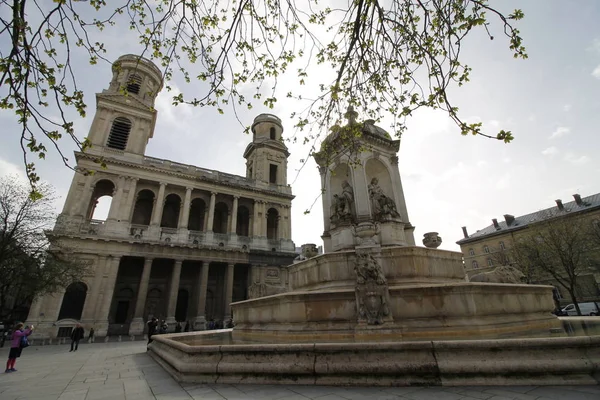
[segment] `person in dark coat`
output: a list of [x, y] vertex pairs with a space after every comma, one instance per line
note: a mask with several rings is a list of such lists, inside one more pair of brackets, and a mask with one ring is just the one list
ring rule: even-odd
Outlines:
[[94, 343], [94, 336], [95, 332], [93, 327], [91, 327], [89, 333], [88, 340], [90, 343]]
[[190, 330], [190, 323], [191, 322], [187, 321], [184, 328], [184, 332], [189, 332]]
[[182, 330], [181, 324], [178, 322], [176, 325], [175, 329], [175, 333], [180, 333]]
[[71, 333], [71, 345], [70, 352], [75, 351], [73, 350], [77, 351], [79, 342], [84, 336], [84, 330], [82, 326], [78, 323]]
[[154, 317], [147, 323], [148, 327], [148, 344], [149, 344], [153, 341], [152, 336], [157, 333], [158, 323], [158, 319]]

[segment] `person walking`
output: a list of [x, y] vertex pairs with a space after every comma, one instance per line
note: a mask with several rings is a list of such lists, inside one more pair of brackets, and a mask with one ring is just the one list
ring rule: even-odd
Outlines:
[[149, 344], [153, 341], [152, 336], [156, 334], [158, 327], [158, 322], [157, 318], [154, 317], [147, 323], [148, 327], [148, 344]]
[[75, 351], [73, 350], [77, 351], [79, 342], [84, 336], [84, 330], [82, 326], [78, 323], [71, 333], [71, 345], [70, 352]]
[[90, 343], [94, 343], [94, 336], [95, 332], [93, 327], [91, 327], [89, 332], [88, 341]]
[[184, 328], [184, 332], [189, 332], [190, 330], [190, 322], [188, 321], [187, 320]]
[[11, 346], [6, 367], [5, 373], [18, 371], [15, 369], [16, 359], [20, 357], [22, 352], [22, 349], [29, 346], [27, 339], [28, 336], [32, 333], [34, 328], [33, 325], [27, 329], [23, 329], [24, 324], [19, 322], [16, 325], [12, 335]]

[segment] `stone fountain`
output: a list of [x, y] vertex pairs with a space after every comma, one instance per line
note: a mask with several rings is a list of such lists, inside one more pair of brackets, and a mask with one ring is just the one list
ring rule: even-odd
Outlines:
[[315, 157], [320, 169], [323, 192], [324, 228], [323, 237], [325, 253], [286, 267], [288, 281], [283, 293], [248, 300], [231, 304], [236, 328], [222, 331], [158, 336], [150, 347], [152, 356], [179, 380], [189, 382], [413, 385], [501, 384], [506, 383], [597, 383], [600, 360], [600, 337], [566, 337], [560, 320], [551, 313], [554, 307], [552, 287], [509, 281], [494, 283], [466, 282], [461, 253], [436, 249], [442, 241], [436, 232], [425, 234], [424, 247], [416, 247], [401, 182], [397, 155], [400, 143], [371, 121], [357, 122], [357, 115], [350, 107], [347, 126], [334, 128]]

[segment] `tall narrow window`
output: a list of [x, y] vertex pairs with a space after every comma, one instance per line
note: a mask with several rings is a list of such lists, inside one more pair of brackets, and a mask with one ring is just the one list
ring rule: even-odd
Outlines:
[[489, 253], [490, 251], [489, 252], [489, 248], [486, 244], [483, 248], [485, 253]]
[[474, 256], [475, 254], [474, 250], [473, 249], [469, 249], [469, 254], [470, 256]]
[[133, 74], [128, 78], [127, 91], [128, 93], [137, 94], [139, 93], [142, 81], [142, 79], [139, 75], [135, 74]]
[[277, 165], [271, 164], [270, 163], [269, 176], [269, 182], [273, 184], [277, 183]]
[[499, 242], [501, 250], [505, 250], [505, 245], [503, 241], [500, 241], [500, 244]]
[[473, 269], [477, 269], [479, 267], [477, 261], [472, 261], [472, 267]]
[[493, 260], [490, 258], [488, 258], [487, 261], [487, 265], [490, 267], [494, 266], [493, 265]]
[[123, 117], [119, 117], [114, 120], [112, 125], [107, 144], [108, 147], [120, 150], [125, 150], [127, 144], [128, 138], [131, 128], [131, 121], [128, 119]]
[[275, 140], [276, 140], [276, 131], [274, 127], [271, 127], [270, 130], [270, 139]]

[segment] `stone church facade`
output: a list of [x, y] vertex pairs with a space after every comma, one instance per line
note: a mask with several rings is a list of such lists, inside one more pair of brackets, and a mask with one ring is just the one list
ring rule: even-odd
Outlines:
[[[88, 330], [93, 327], [97, 336], [114, 335], [141, 335], [146, 328], [145, 322], [153, 316], [166, 321], [172, 331], [177, 322], [190, 322], [195, 330], [205, 329], [207, 321], [213, 320], [226, 325], [231, 319], [230, 303], [266, 294], [265, 287], [275, 291], [286, 286], [286, 267], [296, 257], [294, 244], [291, 239], [291, 202], [293, 198], [286, 174], [289, 153], [282, 140], [283, 127], [280, 119], [270, 114], [257, 115], [252, 126], [253, 136], [243, 155], [246, 160], [247, 172], [245, 177], [146, 156], [146, 144], [153, 137], [157, 114], [153, 104], [163, 84], [160, 70], [149, 60], [126, 54], [115, 62], [109, 88], [96, 95], [97, 109], [88, 137], [93, 146], [88, 150], [76, 153], [77, 169], [83, 173], [75, 173], [62, 211], [53, 230], [46, 232], [52, 243], [73, 252], [76, 258], [89, 265], [89, 272], [81, 282], [74, 282], [63, 291], [37, 299], [31, 307], [28, 322], [37, 325], [36, 336], [51, 338], [66, 335], [78, 321]], [[92, 219], [98, 198], [112, 196], [110, 208], [105, 222]], [[106, 168], [98, 167], [99, 158], [106, 164]]]

